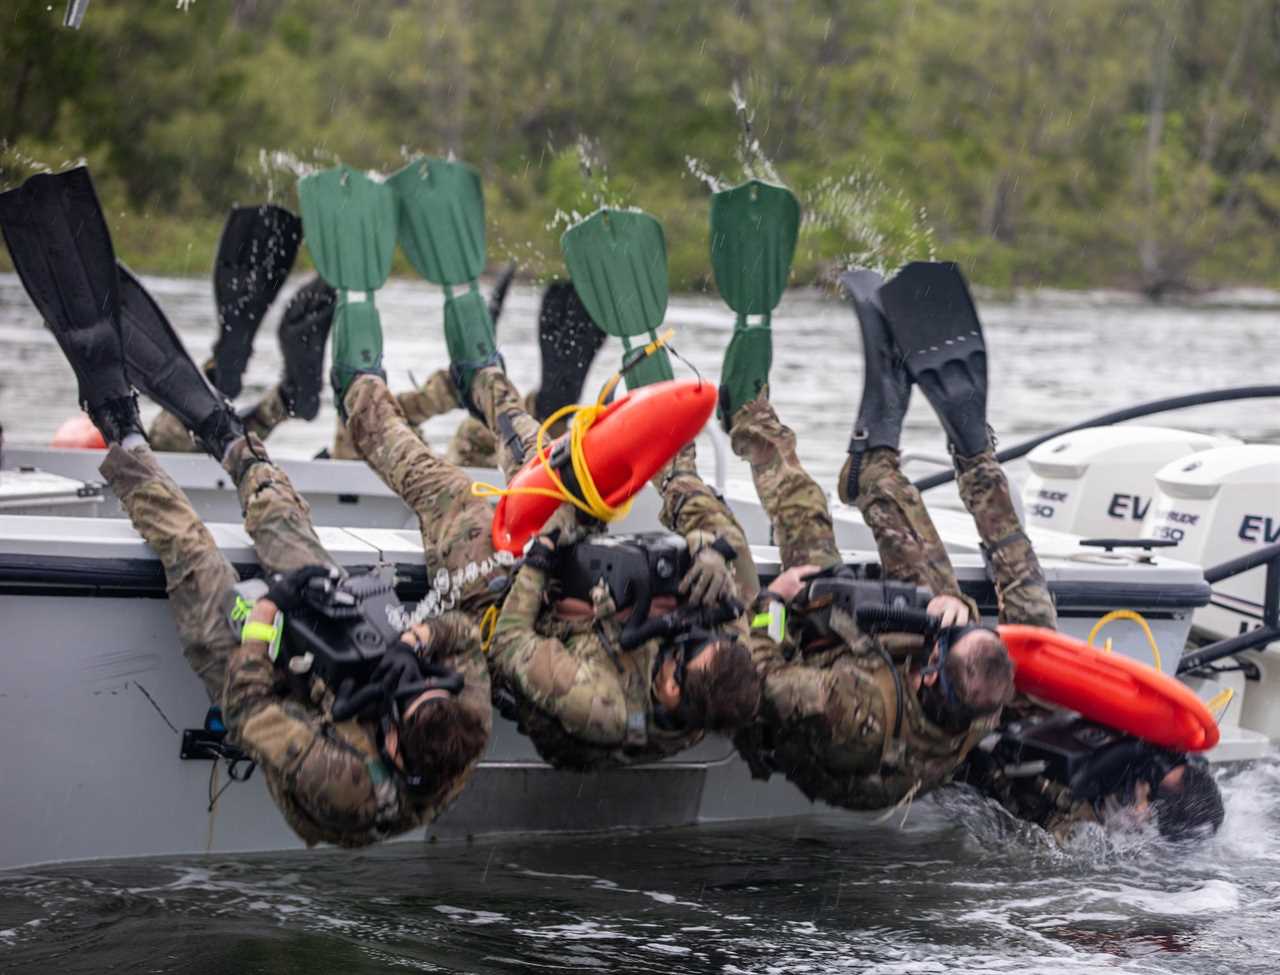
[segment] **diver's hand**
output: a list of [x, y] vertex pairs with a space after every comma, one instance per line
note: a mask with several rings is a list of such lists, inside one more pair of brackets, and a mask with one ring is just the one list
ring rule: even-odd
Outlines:
[[687, 597], [689, 602], [695, 606], [712, 607], [724, 601], [737, 598], [737, 591], [735, 578], [724, 550], [728, 548], [733, 555], [733, 549], [718, 540], [714, 543], [702, 545], [695, 554], [691, 565], [679, 585], [679, 592]]
[[925, 609], [927, 613], [940, 619], [942, 628], [947, 628], [967, 625], [970, 621], [970, 612], [968, 606], [958, 597], [946, 594], [942, 594], [932, 598]]
[[420, 682], [423, 677], [423, 670], [419, 657], [412, 647], [404, 643], [397, 643], [386, 650], [371, 676], [371, 682], [380, 685], [389, 693], [393, 693], [403, 685]]
[[768, 590], [787, 602], [791, 601], [805, 586], [807, 578], [820, 570], [818, 566], [809, 564], [793, 567], [783, 572], [768, 586]]
[[297, 609], [305, 603], [303, 591], [312, 579], [326, 577], [336, 582], [340, 577], [339, 570], [331, 566], [319, 565], [309, 565], [284, 573], [277, 573], [270, 577], [268, 590], [264, 598], [270, 601], [279, 609], [287, 613]]
[[524, 564], [553, 576], [559, 568], [561, 558], [560, 545], [561, 533], [559, 529], [554, 529], [548, 533], [536, 537], [529, 542], [524, 552], [523, 559]]

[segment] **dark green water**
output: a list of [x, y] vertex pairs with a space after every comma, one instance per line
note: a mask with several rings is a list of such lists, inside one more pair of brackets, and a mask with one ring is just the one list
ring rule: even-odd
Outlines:
[[1086, 837], [1066, 851], [972, 796], [956, 793], [915, 804], [904, 825], [849, 815], [828, 815], [751, 827], [701, 827], [642, 833], [492, 839], [457, 845], [398, 844], [360, 854], [326, 851], [255, 857], [137, 861], [36, 869], [0, 874], [0, 970], [7, 972], [88, 972], [294, 973], [346, 975], [397, 970], [463, 972], [815, 973], [1100, 972], [1274, 972], [1280, 969], [1280, 938], [1273, 929], [1280, 903], [1279, 765], [1267, 764], [1227, 775], [1228, 822], [1220, 836], [1198, 848], [1178, 848], [1148, 836]]

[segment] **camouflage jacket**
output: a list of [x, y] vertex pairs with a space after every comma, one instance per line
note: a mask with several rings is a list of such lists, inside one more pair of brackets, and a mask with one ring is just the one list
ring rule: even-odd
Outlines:
[[[344, 847], [362, 847], [429, 823], [453, 801], [472, 774], [474, 763], [461, 775], [427, 796], [408, 791], [399, 772], [381, 756], [377, 722], [356, 720], [335, 723], [329, 718], [334, 696], [317, 677], [305, 693], [292, 692], [261, 641], [246, 641], [230, 655], [223, 698], [223, 712], [232, 740], [261, 766], [270, 792], [291, 827], [309, 845], [324, 842]], [[491, 727], [490, 685], [477, 628], [463, 613], [451, 612], [428, 622], [432, 637], [427, 644], [431, 659], [460, 673], [466, 683], [458, 699], [483, 722], [487, 733]]]
[[619, 649], [620, 628], [610, 614], [611, 602], [597, 598], [597, 618], [578, 621], [558, 620], [546, 609], [547, 574], [526, 564], [516, 575], [497, 621], [490, 653], [490, 667], [501, 705], [504, 690], [513, 697], [514, 717], [545, 761], [557, 767], [583, 771], [655, 760], [690, 747], [703, 737], [702, 730], [666, 730], [656, 723], [652, 681], [660, 644], [655, 639], [625, 653]]
[[753, 630], [751, 640], [753, 659], [766, 687], [758, 724], [737, 736], [735, 742], [757, 778], [778, 770], [809, 797], [848, 809], [871, 810], [888, 807], [945, 783], [977, 742], [996, 725], [996, 717], [977, 720], [961, 733], [949, 733], [929, 721], [909, 683], [909, 659], [922, 638], [908, 634], [860, 635], [852, 642], [806, 654], [785, 638], [781, 643], [760, 630]]

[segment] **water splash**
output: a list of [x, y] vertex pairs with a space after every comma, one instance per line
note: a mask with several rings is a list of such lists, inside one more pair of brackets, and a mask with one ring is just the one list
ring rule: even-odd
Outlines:
[[338, 157], [332, 152], [317, 147], [311, 151], [312, 158], [324, 161], [309, 161], [288, 150], [260, 148], [257, 156], [258, 168], [252, 175], [261, 177], [266, 182], [266, 202], [275, 202], [277, 178], [285, 178], [289, 186], [293, 185], [297, 180], [338, 162]]
[[712, 194], [727, 188], [728, 182], [721, 177], [711, 173], [708, 166], [692, 155], [685, 155], [686, 171], [697, 180], [705, 185]]
[[838, 237], [843, 247], [836, 261], [844, 267], [866, 267], [887, 277], [911, 260], [935, 260], [937, 256], [936, 240], [925, 209], [915, 205], [903, 191], [891, 189], [880, 179], [864, 172], [854, 172], [841, 177], [826, 177], [804, 194], [802, 233], [812, 244], [823, 235], [830, 234]]
[[764, 151], [754, 131], [754, 111], [750, 109], [738, 80], [734, 80], [730, 90], [730, 97], [741, 124], [741, 134], [737, 154], [739, 162], [746, 177], [785, 185], [775, 166]]
[[87, 159], [81, 155], [53, 165], [28, 155], [16, 146], [0, 139], [0, 190], [9, 189], [24, 181], [31, 175], [64, 171], [70, 168], [87, 165]]

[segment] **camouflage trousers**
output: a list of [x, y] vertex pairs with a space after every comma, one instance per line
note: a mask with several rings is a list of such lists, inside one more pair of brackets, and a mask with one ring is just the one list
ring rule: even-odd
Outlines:
[[[419, 388], [397, 394], [395, 397], [408, 423], [415, 428], [432, 418], [459, 409], [461, 405], [448, 370], [437, 370]], [[458, 466], [492, 468], [497, 466], [495, 437], [484, 424], [468, 415], [457, 427], [445, 455], [447, 461]], [[329, 456], [335, 459], [360, 459], [347, 428], [339, 418], [335, 432], [335, 440]]]
[[[200, 448], [180, 420], [166, 410], [162, 410], [153, 421], [147, 432], [147, 437], [153, 450], [164, 452], [200, 452]], [[246, 431], [265, 441], [272, 431], [290, 416], [281, 395], [280, 390], [277, 386], [269, 390], [251, 411], [243, 417]]]
[[1056, 628], [1057, 616], [1042, 568], [1019, 519], [1013, 503], [1007, 479], [992, 450], [967, 458], [955, 457], [960, 496], [975, 522], [982, 540], [982, 550], [997, 591], [1000, 622], [1005, 622]]
[[[472, 612], [496, 601], [489, 582], [506, 573], [512, 560], [495, 551], [492, 542], [492, 508], [488, 501], [471, 494], [472, 479], [459, 467], [435, 455], [421, 439], [383, 380], [375, 376], [362, 376], [351, 386], [346, 399], [349, 429], [355, 449], [387, 485], [419, 516], [428, 577], [441, 611], [457, 605]], [[497, 369], [484, 369], [476, 375], [471, 394], [493, 429], [507, 429], [507, 436], [495, 438], [498, 463], [510, 478], [532, 451], [538, 425], [523, 409], [520, 397], [506, 376]]]
[[741, 407], [733, 416], [731, 441], [734, 452], [749, 463], [757, 493], [771, 523], [784, 568], [808, 564], [824, 568], [840, 564], [841, 560], [835, 542], [833, 525], [825, 494], [797, 459], [795, 433], [780, 421], [769, 400], [763, 395]]
[[[167, 590], [184, 656], [204, 684], [211, 702], [221, 701], [227, 660], [240, 643], [227, 620], [227, 595], [239, 578], [179, 486], [167, 475], [148, 446], [128, 450], [113, 444], [99, 469], [127, 512], [136, 530], [159, 556], [165, 572]], [[261, 565], [268, 571], [286, 571], [310, 564], [332, 564], [312, 527], [309, 509], [283, 472], [268, 462], [254, 462], [254, 451], [263, 451], [260, 442], [250, 447], [242, 440], [232, 450], [226, 466], [238, 486], [245, 522]]]
[[[919, 492], [901, 471], [898, 451], [882, 447], [869, 450], [862, 459], [858, 482], [857, 506], [875, 538], [884, 572], [888, 577], [927, 588], [935, 594], [961, 595], [960, 587], [948, 555]], [[976, 614], [976, 605], [970, 608]]]

